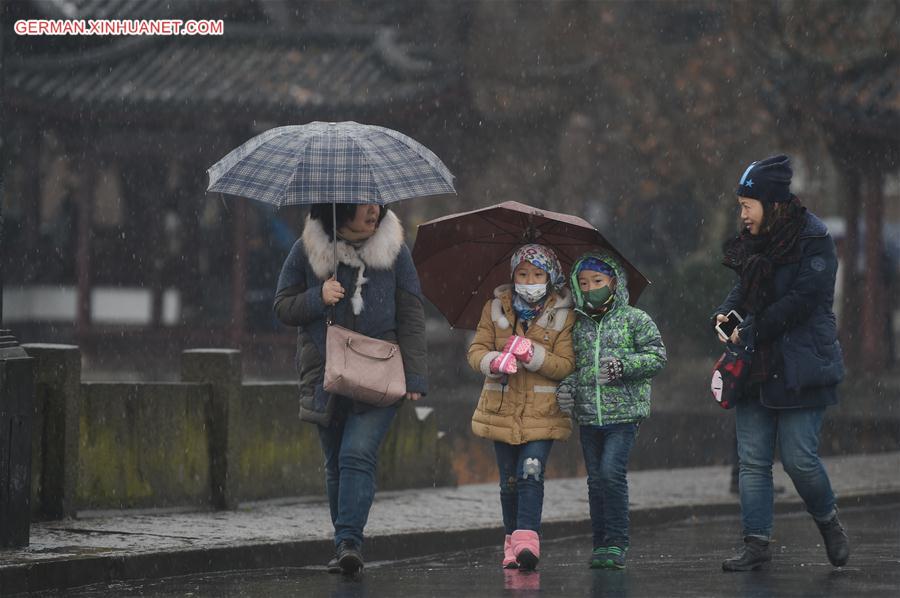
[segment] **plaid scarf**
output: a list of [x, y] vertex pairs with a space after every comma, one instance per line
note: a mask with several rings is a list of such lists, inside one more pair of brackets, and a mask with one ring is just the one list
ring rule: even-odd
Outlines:
[[[806, 210], [797, 197], [793, 197], [776, 216], [774, 221], [759, 235], [753, 235], [746, 229], [739, 235], [725, 243], [723, 264], [739, 273], [743, 294], [739, 308], [748, 314], [758, 314], [774, 301], [774, 271], [776, 266], [801, 261], [801, 251], [798, 240], [806, 219]], [[764, 343], [755, 348], [756, 354], [751, 365], [750, 381], [761, 382], [768, 378], [772, 355], [772, 343]], [[771, 217], [773, 204], [764, 204], [766, 209], [765, 218]]]

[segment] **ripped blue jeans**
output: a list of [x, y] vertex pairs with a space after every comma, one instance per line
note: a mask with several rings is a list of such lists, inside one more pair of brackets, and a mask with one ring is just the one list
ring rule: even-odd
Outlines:
[[544, 489], [544, 473], [553, 440], [538, 440], [519, 445], [512, 445], [496, 440], [494, 444], [500, 478], [500, 496], [505, 534], [511, 534], [516, 530], [531, 530], [539, 533], [541, 520]]

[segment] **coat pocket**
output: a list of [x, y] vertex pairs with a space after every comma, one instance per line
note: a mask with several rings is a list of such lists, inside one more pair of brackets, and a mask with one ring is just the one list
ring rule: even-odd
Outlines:
[[805, 388], [832, 386], [842, 381], [844, 374], [840, 345], [837, 339], [825, 346], [817, 345], [811, 332], [805, 331], [801, 334], [794, 334], [783, 337], [780, 345], [784, 361], [785, 379], [785, 387], [791, 391], [798, 391]]
[[827, 358], [834, 358], [835, 343], [837, 340], [837, 328], [835, 318], [833, 314], [828, 314], [817, 318], [813, 324], [813, 336], [817, 353]]
[[480, 404], [482, 410], [488, 413], [498, 414], [511, 412], [513, 400], [508, 385], [502, 385], [496, 382], [485, 382], [482, 389]]
[[556, 397], [557, 385], [534, 385], [532, 393], [533, 398], [534, 414], [537, 416], [549, 416], [559, 414], [559, 409]]

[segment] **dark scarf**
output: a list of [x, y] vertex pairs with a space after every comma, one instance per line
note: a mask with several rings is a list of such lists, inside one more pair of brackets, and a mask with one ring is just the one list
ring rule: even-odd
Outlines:
[[[739, 235], [725, 243], [723, 264], [738, 273], [744, 293], [739, 307], [746, 313], [759, 313], [774, 300], [774, 270], [776, 266], [801, 261], [801, 250], [797, 241], [806, 221], [806, 209], [795, 196], [785, 209], [766, 231], [759, 235], [753, 235], [746, 229]], [[771, 216], [767, 213], [766, 218]]]
[[[776, 266], [800, 261], [802, 254], [798, 239], [806, 221], [806, 209], [795, 196], [791, 201], [766, 231], [759, 235], [753, 235], [747, 230], [725, 243], [723, 264], [739, 273], [743, 294], [738, 309], [748, 314], [758, 314], [774, 301], [774, 271]], [[762, 382], [768, 379], [770, 370], [778, 365], [773, 362], [772, 342], [756, 345], [749, 376], [750, 382]], [[764, 218], [770, 218], [772, 213], [768, 208]]]

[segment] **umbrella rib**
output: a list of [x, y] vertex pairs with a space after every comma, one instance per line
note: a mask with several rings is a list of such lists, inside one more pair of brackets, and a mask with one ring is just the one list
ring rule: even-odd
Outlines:
[[[515, 228], [516, 225], [512, 224], [512, 225], [506, 222], [489, 218], [487, 214], [479, 213], [478, 216], [492, 226], [500, 228], [503, 233], [509, 234], [514, 236], [521, 237], [520, 230]], [[506, 230], [506, 226], [515, 227], [510, 230]]]
[[468, 243], [482, 245], [509, 245], [510, 241], [501, 239], [497, 240], [493, 238], [497, 235], [489, 235], [491, 236], [485, 235], [485, 236], [466, 239], [457, 243], [456, 246]]
[[[486, 233], [483, 235], [470, 237], [461, 242], [467, 242], [483, 244], [492, 244], [490, 243], [484, 243], [481, 239], [493, 239], [501, 235], [510, 235], [516, 242], [521, 242], [522, 230], [515, 225], [511, 225], [505, 221], [492, 219], [486, 214], [478, 214], [478, 217], [482, 219], [491, 225], [501, 229], [501, 232]], [[553, 220], [548, 220], [537, 227], [545, 233], [545, 227], [552, 227], [559, 224], [566, 224]], [[572, 245], [575, 246], [584, 244], [585, 241], [568, 243], [564, 242], [554, 243], [554, 246]], [[506, 230], [504, 227], [510, 227], [514, 227], [510, 230]], [[506, 244], [502, 241], [495, 244]]]
[[[572, 226], [590, 233], [599, 235], [600, 239], [608, 243], [601, 233], [595, 228], [589, 229], [584, 227], [572, 225], [562, 222], [554, 220], [548, 220], [536, 227], [542, 232], [550, 234], [562, 234], [552, 229], [556, 229], [562, 227]], [[579, 243], [570, 243], [573, 245], [580, 245], [585, 243], [581, 242]]]
[[[505, 253], [501, 258], [492, 264], [484, 272], [484, 280], [486, 281], [490, 273], [493, 269], [504, 261], [508, 259], [512, 252], [511, 250]], [[473, 298], [478, 296], [478, 292], [471, 294], [469, 299], [464, 302], [462, 308], [454, 315], [453, 321], [457, 321], [467, 309]]]
[[[510, 242], [519, 243], [521, 239], [521, 233], [518, 229], [506, 230], [503, 226], [515, 226], [505, 222], [497, 221], [489, 218], [484, 214], [480, 213], [476, 215], [490, 225], [490, 226], [500, 228], [501, 232], [493, 232], [456, 242], [456, 246], [469, 242], [478, 244], [489, 245], [505, 245]], [[484, 239], [492, 239], [508, 234], [511, 238], [507, 241], [501, 240], [493, 243], [481, 241]], [[438, 251], [430, 257], [442, 252]]]

